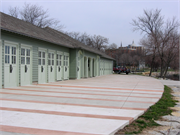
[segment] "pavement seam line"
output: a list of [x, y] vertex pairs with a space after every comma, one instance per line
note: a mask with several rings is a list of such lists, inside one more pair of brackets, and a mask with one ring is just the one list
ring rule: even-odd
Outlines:
[[39, 113], [46, 114], [59, 115], [68, 116], [81, 117], [92, 118], [107, 119], [122, 120], [128, 120], [129, 122], [133, 121], [133, 117], [128, 117], [118, 116], [102, 115], [89, 114], [79, 113], [64, 112], [56, 111], [48, 111], [44, 110], [28, 109], [14, 108], [4, 107], [0, 107], [0, 110], [13, 111], [25, 112], [32, 113]]

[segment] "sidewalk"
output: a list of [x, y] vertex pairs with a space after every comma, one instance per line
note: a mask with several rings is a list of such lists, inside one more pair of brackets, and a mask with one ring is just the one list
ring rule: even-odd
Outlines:
[[148, 77], [132, 75], [108, 75], [106, 76], [96, 77], [87, 79], [73, 80], [51, 83], [12, 88], [4, 89], [0, 89], [1, 97], [1, 105], [0, 103], [1, 115], [0, 126], [1, 134], [6, 135], [14, 135], [17, 133], [21, 135], [27, 134], [44, 135], [57, 135], [61, 134], [72, 135], [109, 135], [113, 134], [117, 131], [130, 123], [139, 116], [143, 114], [148, 108], [150, 106], [154, 104], [161, 98], [164, 88], [164, 87], [160, 81], [156, 79]]

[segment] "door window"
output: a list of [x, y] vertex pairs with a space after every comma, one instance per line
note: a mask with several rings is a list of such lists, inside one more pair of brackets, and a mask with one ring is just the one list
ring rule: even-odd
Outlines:
[[9, 46], [6, 45], [5, 48], [5, 64], [16, 64], [16, 47], [15, 47], [11, 46], [13, 47]]
[[26, 64], [29, 65], [30, 63], [30, 49], [26, 49]]
[[66, 66], [68, 66], [68, 56], [66, 56]]
[[52, 53], [48, 53], [48, 65], [54, 65], [54, 54]]
[[12, 47], [12, 64], [16, 64], [16, 47]]
[[57, 66], [61, 66], [62, 62], [61, 59], [62, 61], [62, 55], [58, 54], [57, 55]]
[[5, 63], [8, 64], [10, 63], [10, 46], [5, 46]]
[[21, 48], [21, 64], [24, 64], [29, 65], [30, 63], [30, 49]]
[[21, 48], [21, 64], [25, 64], [25, 49], [23, 48]]
[[45, 65], [45, 52], [41, 51], [38, 52], [38, 58], [39, 56], [38, 60], [38, 64], [41, 65]]

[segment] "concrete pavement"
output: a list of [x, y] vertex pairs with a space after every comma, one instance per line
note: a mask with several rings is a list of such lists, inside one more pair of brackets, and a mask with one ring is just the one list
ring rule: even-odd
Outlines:
[[144, 113], [149, 107], [157, 102], [161, 98], [164, 88], [163, 84], [159, 80], [148, 77], [132, 75], [109, 75], [105, 76], [76, 80], [72, 80], [50, 83], [18, 87], [14, 88], [0, 89], [1, 97], [0, 110], [1, 108], [0, 130], [2, 135], [18, 134], [22, 135], [26, 134], [45, 135], [57, 135], [61, 134], [70, 135], [108, 135], [113, 134], [118, 130], [122, 128]]

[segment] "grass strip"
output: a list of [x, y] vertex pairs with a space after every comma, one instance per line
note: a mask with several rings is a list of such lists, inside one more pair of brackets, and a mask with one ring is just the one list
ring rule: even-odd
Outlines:
[[171, 96], [172, 90], [172, 89], [165, 85], [164, 88], [164, 92], [160, 100], [155, 104], [148, 109], [144, 114], [134, 121], [129, 125], [128, 125], [122, 129], [118, 131], [115, 135], [126, 134], [137, 134], [141, 133], [141, 131], [147, 127], [149, 127], [160, 126], [153, 120], [157, 120], [161, 119], [161, 116], [170, 115], [172, 111], [170, 108], [170, 107], [174, 107], [178, 101], [174, 100], [172, 94]]

